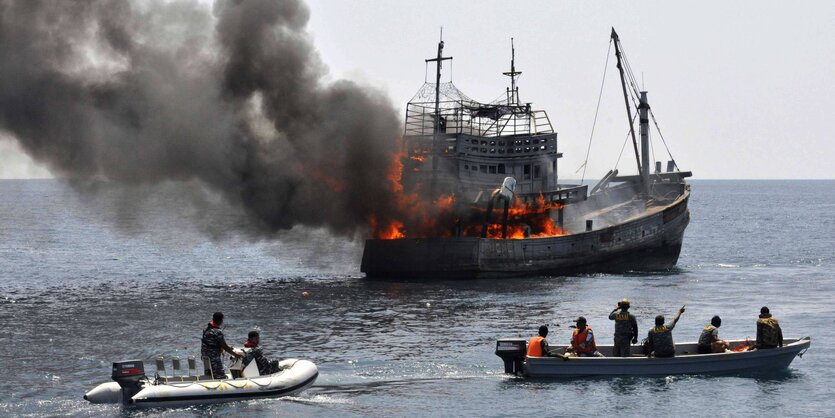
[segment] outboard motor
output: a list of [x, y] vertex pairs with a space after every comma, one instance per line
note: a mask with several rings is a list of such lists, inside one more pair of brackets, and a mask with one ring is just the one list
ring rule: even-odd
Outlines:
[[522, 369], [527, 351], [527, 341], [523, 339], [498, 339], [495, 352], [497, 356], [501, 357], [504, 362], [505, 373], [519, 374], [522, 373]]
[[112, 369], [112, 379], [120, 385], [121, 389], [121, 399], [123, 404], [128, 405], [132, 403], [132, 397], [138, 393], [142, 388], [141, 381], [147, 379], [144, 369], [144, 363], [140, 360], [114, 362]]

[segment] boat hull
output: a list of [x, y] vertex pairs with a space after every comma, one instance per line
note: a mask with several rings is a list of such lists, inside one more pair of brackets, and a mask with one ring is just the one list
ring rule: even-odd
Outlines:
[[[180, 381], [170, 377], [165, 383], [156, 383], [144, 381], [142, 389], [130, 398], [125, 400], [126, 404], [141, 407], [174, 407], [217, 403], [241, 400], [288, 396], [296, 394], [313, 384], [318, 376], [318, 369], [312, 362], [305, 360], [287, 359], [280, 362], [281, 371], [270, 375], [249, 378], [193, 380]], [[115, 382], [102, 383], [83, 397], [91, 403], [122, 403], [122, 393], [119, 384]]]
[[675, 267], [682, 245], [684, 232], [690, 220], [688, 205], [689, 191], [670, 204], [619, 224], [606, 228], [556, 237], [517, 239], [493, 239], [466, 237], [417, 239], [367, 240], [360, 269], [370, 278], [470, 278], [523, 276], [534, 274], [560, 275], [589, 272], [663, 271]]
[[240, 400], [288, 396], [298, 393], [313, 384], [318, 376], [318, 370], [312, 362], [305, 360], [292, 360], [281, 361], [282, 367], [289, 364], [289, 367], [276, 374], [246, 379], [239, 379], [219, 380], [203, 382], [173, 383], [148, 386], [132, 397], [133, 404], [140, 407], [170, 407], [216, 403]]
[[[788, 368], [794, 358], [809, 348], [811, 342], [809, 336], [799, 339], [787, 339], [784, 347], [772, 349], [710, 354], [689, 354], [695, 351], [696, 343], [677, 344], [677, 356], [669, 358], [650, 358], [640, 355], [626, 358], [608, 357], [573, 357], [566, 360], [551, 357], [537, 358], [527, 358], [523, 367], [525, 376], [536, 378], [584, 376], [643, 375], [712, 374], [745, 373], [765, 373], [774, 372]], [[744, 341], [732, 341], [731, 347], [744, 343]], [[602, 351], [611, 351], [611, 346], [600, 347]]]

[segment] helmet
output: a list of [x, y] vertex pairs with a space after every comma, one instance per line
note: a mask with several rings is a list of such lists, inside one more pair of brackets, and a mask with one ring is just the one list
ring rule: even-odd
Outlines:
[[630, 306], [630, 302], [628, 298], [623, 298], [619, 303], [618, 301], [618, 306], [622, 307], [625, 306]]

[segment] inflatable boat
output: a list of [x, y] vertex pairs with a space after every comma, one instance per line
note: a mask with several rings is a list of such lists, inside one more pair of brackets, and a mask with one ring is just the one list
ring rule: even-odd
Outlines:
[[730, 350], [722, 353], [697, 354], [697, 342], [676, 344], [676, 353], [674, 357], [662, 358], [646, 357], [641, 346], [632, 346], [632, 357], [612, 357], [612, 345], [602, 345], [597, 348], [605, 357], [573, 357], [565, 355], [566, 346], [552, 346], [551, 350], [564, 357], [526, 357], [527, 343], [524, 339], [501, 339], [497, 341], [495, 354], [503, 359], [506, 373], [519, 374], [528, 377], [558, 377], [581, 376], [705, 374], [728, 373], [767, 373], [787, 369], [796, 356], [802, 357], [811, 344], [810, 337], [785, 339], [782, 347], [770, 349], [751, 349], [751, 343], [746, 340], [729, 340]]
[[[318, 376], [318, 370], [315, 364], [307, 360], [287, 359], [279, 362], [279, 372], [266, 375], [259, 375], [256, 363], [253, 361], [239, 373], [235, 373], [235, 363], [229, 368], [234, 374], [216, 378], [209, 376], [195, 376], [190, 374], [181, 376], [160, 376], [160, 361], [158, 360], [157, 374], [153, 379], [146, 376], [143, 362], [139, 360], [114, 362], [112, 370], [112, 382], [102, 383], [84, 395], [84, 399], [93, 403], [119, 403], [143, 407], [157, 407], [180, 406], [215, 403], [239, 400], [287, 396], [295, 394], [312, 385]], [[190, 370], [193, 369], [193, 359], [190, 363]], [[179, 368], [176, 364], [174, 370]]]

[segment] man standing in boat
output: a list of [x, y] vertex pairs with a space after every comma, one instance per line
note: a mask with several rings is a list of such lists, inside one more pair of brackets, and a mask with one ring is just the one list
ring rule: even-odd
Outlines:
[[638, 331], [637, 321], [635, 316], [628, 312], [630, 305], [630, 301], [624, 298], [610, 314], [609, 319], [615, 321], [613, 356], [618, 357], [629, 357], [631, 354], [629, 345], [637, 343]]
[[675, 346], [672, 335], [672, 331], [679, 320], [685, 309], [683, 305], [679, 310], [676, 316], [672, 322], [668, 324], [664, 324], [665, 319], [663, 315], [658, 315], [655, 319], [655, 327], [650, 330], [647, 337], [647, 341], [650, 348], [649, 353], [644, 352], [658, 358], [665, 357], [675, 357]]
[[210, 375], [216, 379], [226, 378], [221, 357], [222, 352], [225, 351], [237, 358], [242, 356], [233, 351], [232, 347], [226, 344], [224, 335], [221, 327], [223, 323], [224, 316], [222, 312], [215, 312], [211, 320], [203, 332], [201, 343], [201, 356], [203, 360], [204, 368], [204, 375]]

